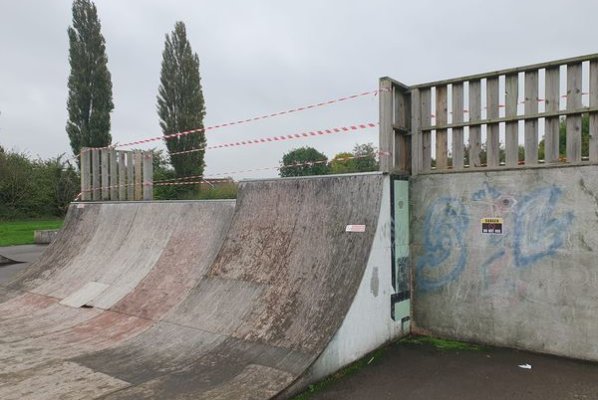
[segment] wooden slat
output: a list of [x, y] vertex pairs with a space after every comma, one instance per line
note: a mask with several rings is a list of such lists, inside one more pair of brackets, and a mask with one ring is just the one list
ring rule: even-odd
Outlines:
[[411, 93], [411, 119], [412, 123], [411, 128], [411, 136], [412, 144], [411, 142], [412, 154], [412, 173], [417, 174], [422, 171], [423, 163], [422, 157], [423, 153], [422, 145], [423, 147], [421, 125], [420, 102], [420, 89], [414, 89]]
[[95, 202], [101, 199], [100, 178], [101, 173], [100, 170], [100, 155], [98, 149], [92, 149], [92, 198]]
[[100, 149], [101, 162], [101, 196], [102, 200], [109, 200], [110, 196], [110, 192], [109, 185], [110, 187], [109, 178], [109, 150], [105, 148]]
[[506, 69], [482, 73], [443, 80], [428, 82], [411, 86], [411, 89], [418, 88], [420, 89], [466, 81], [472, 81], [512, 74], [531, 71], [537, 71], [541, 69], [553, 67], [568, 64], [580, 63], [585, 61], [598, 60], [598, 53], [595, 53], [582, 56], [556, 60], [513, 68]]
[[[589, 160], [594, 163], [598, 163], [598, 112], [589, 113], [589, 132], [590, 136], [589, 143]], [[590, 74], [589, 97], [589, 106], [592, 108], [598, 107], [598, 60], [590, 62]]]
[[[420, 120], [422, 128], [430, 127], [431, 123], [431, 89], [422, 89], [420, 96], [420, 110], [421, 120]], [[431, 171], [431, 132], [427, 131], [422, 133], [422, 171]]]
[[393, 123], [394, 139], [394, 154], [395, 158], [393, 164], [394, 166], [393, 171], [409, 172], [411, 169], [411, 139], [407, 134], [411, 129], [411, 100], [410, 95], [406, 93], [402, 88], [394, 86], [394, 119]]
[[[525, 120], [525, 139], [524, 143], [525, 149], [525, 165], [536, 165], [538, 160], [538, 120], [530, 118]], [[538, 71], [529, 71], [525, 73], [525, 103], [524, 108], [526, 117], [532, 114], [537, 114], [538, 110]]]
[[[481, 83], [479, 80], [469, 81], [469, 113], [470, 121], [481, 121]], [[475, 167], [481, 166], [480, 158], [481, 146], [481, 127], [477, 125], [469, 128], [469, 160], [470, 166]]]
[[392, 164], [394, 159], [394, 150], [393, 109], [392, 104], [393, 94], [392, 81], [382, 78], [379, 82], [379, 150], [384, 153], [388, 152], [391, 156], [384, 156], [380, 157], [379, 169], [383, 172], [390, 172], [393, 166]]
[[[518, 152], [519, 148], [518, 126], [518, 122], [510, 122], [505, 124], [505, 165], [508, 167], [514, 167], [518, 165]], [[517, 116], [518, 96], [518, 74], [513, 74], [505, 76], [505, 117], [513, 117]]]
[[[499, 132], [499, 124], [488, 124], [487, 129], [487, 163], [488, 167], [499, 167], [499, 153], [500, 149]], [[487, 79], [487, 117], [490, 119], [499, 118], [499, 78], [497, 77]]]
[[87, 201], [91, 200], [91, 153], [88, 148], [82, 148], [80, 154], [81, 188], [81, 201]]
[[[440, 170], [448, 169], [448, 134], [446, 129], [441, 129], [436, 131], [436, 168]], [[436, 124], [442, 125], [447, 123], [447, 86], [438, 86], [436, 89]]]
[[[560, 96], [560, 67], [553, 67], [551, 68], [547, 68], [545, 74], [545, 112], [559, 112]], [[550, 117], [545, 119], [545, 134], [544, 138], [545, 152], [545, 163], [554, 163], [559, 161], [559, 132], [560, 126], [559, 117]]]
[[110, 164], [110, 172], [109, 170], [110, 178], [110, 200], [114, 201], [118, 201], [118, 179], [117, 164], [116, 151], [113, 147], [109, 152]]
[[143, 200], [148, 201], [153, 200], [153, 155], [152, 151], [145, 151], [143, 154]]
[[[566, 152], [567, 162], [581, 162], [581, 126], [582, 120], [581, 115], [571, 115], [567, 117], [566, 124], [567, 135], [566, 140]], [[575, 111], [582, 108], [582, 97], [581, 93], [582, 77], [582, 63], [570, 64], [567, 67], [567, 111]]]
[[143, 195], [142, 188], [142, 155], [141, 151], [134, 151], [134, 180], [135, 186], [134, 184], [135, 189], [134, 198], [136, 201], [141, 200]]
[[[464, 165], [464, 141], [463, 128], [454, 128], [452, 131], [452, 165], [455, 170], [463, 169]], [[464, 106], [463, 83], [456, 83], [452, 85], [452, 123], [462, 123], [464, 118]]]
[[118, 151], [118, 166], [119, 188], [119, 201], [123, 201], [127, 199], [127, 189], [126, 182], [127, 170], [125, 158], [126, 156], [124, 151]]
[[422, 130], [449, 129], [470, 126], [489, 124], [504, 123], [520, 121], [524, 121], [530, 119], [548, 118], [571, 115], [579, 115], [580, 113], [587, 113], [598, 112], [598, 107], [583, 107], [575, 111], [561, 110], [553, 113], [541, 112], [534, 114], [522, 115], [518, 115], [514, 117], [501, 117], [494, 119], [482, 119], [475, 122], [467, 122], [455, 124], [451, 123], [440, 126], [436, 126], [434, 125]]
[[132, 150], [126, 153], [127, 165], [127, 200], [131, 201], [135, 200], [134, 173], [134, 159]]

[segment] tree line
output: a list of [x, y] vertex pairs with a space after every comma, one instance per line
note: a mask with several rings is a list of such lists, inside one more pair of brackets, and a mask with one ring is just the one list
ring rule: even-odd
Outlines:
[[343, 152], [336, 154], [330, 161], [325, 154], [324, 154], [312, 147], [303, 147], [292, 150], [284, 154], [280, 163], [279, 176], [284, 177], [336, 174], [378, 171], [379, 165], [376, 149], [371, 142], [366, 144], [356, 144], [351, 152]]
[[[111, 114], [114, 110], [112, 78], [109, 70], [105, 39], [101, 31], [101, 23], [96, 6], [91, 0], [74, 0], [72, 4], [72, 25], [67, 28], [69, 47], [68, 60], [71, 70], [68, 78], [67, 119], [65, 128], [73, 155], [79, 155], [83, 147], [104, 147], [112, 144], [111, 127]], [[168, 135], [192, 129], [197, 130], [195, 133], [174, 138], [165, 142], [170, 157], [161, 156], [158, 160], [158, 176], [169, 178], [203, 174], [205, 165], [204, 158], [205, 135], [202, 131], [205, 107], [199, 70], [199, 56], [193, 51], [188, 39], [185, 24], [179, 21], [175, 23], [173, 31], [165, 35], [159, 85], [156, 98], [156, 107], [162, 134]], [[69, 203], [76, 197], [80, 187], [79, 160], [73, 165], [64, 155], [47, 159], [34, 158], [25, 153], [7, 150], [0, 146], [0, 219], [49, 216], [63, 216]], [[159, 190], [158, 197], [181, 197], [183, 191], [189, 191], [189, 187], [169, 190], [165, 188]], [[177, 155], [171, 153], [200, 148], [195, 152]]]
[[[108, 58], [106, 54], [106, 43], [101, 31], [101, 24], [95, 4], [90, 0], [74, 0], [72, 7], [72, 25], [68, 29], [70, 74], [68, 80], [68, 98], [67, 103], [68, 117], [66, 128], [72, 151], [76, 155], [81, 152], [82, 147], [104, 147], [112, 144], [110, 115], [114, 108], [111, 75], [108, 68]], [[156, 106], [161, 130], [165, 136], [193, 129], [194, 133], [165, 140], [170, 162], [176, 176], [202, 175], [205, 167], [204, 157], [205, 135], [203, 131], [203, 120], [205, 116], [205, 107], [199, 70], [199, 56], [193, 51], [187, 36], [185, 24], [178, 20], [173, 31], [165, 35], [164, 49], [162, 55], [160, 82], [156, 99]], [[192, 149], [200, 150], [185, 154], [173, 154]]]

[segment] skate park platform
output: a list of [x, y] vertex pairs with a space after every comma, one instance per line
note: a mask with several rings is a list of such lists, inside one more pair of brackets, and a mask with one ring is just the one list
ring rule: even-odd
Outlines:
[[392, 262], [397, 251], [391, 239], [397, 234], [391, 213], [391, 195], [395, 195], [389, 175], [371, 174], [251, 181], [240, 183], [237, 201], [197, 201], [93, 203], [72, 203], [63, 230], [42, 256], [15, 279], [0, 286], [0, 398], [7, 399], [251, 399], [284, 398], [409, 331], [409, 298], [396, 292], [407, 284]]

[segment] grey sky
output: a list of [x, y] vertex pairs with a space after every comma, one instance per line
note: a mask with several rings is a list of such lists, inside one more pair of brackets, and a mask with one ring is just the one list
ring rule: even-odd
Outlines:
[[[96, 0], [106, 42], [113, 85], [115, 109], [112, 115], [112, 140], [120, 143], [160, 134], [155, 107], [164, 34], [172, 30], [176, 20], [184, 20], [194, 51], [198, 52], [207, 113], [204, 123], [208, 126], [374, 89], [380, 76], [390, 76], [407, 84], [411, 84], [591, 53], [598, 52], [598, 4], [595, 0], [541, 1], [371, 1], [220, 1]], [[47, 157], [71, 152], [65, 128], [68, 67], [68, 41], [66, 30], [71, 21], [71, 0], [0, 0], [0, 144], [7, 148]], [[208, 145], [258, 137], [285, 134], [377, 120], [377, 98], [369, 96], [355, 101], [227, 129], [215, 130], [207, 134]], [[377, 142], [377, 130], [266, 145], [208, 151], [206, 174], [277, 165], [283, 153], [294, 147], [310, 145], [332, 157], [335, 153], [351, 150], [355, 143]], [[276, 170], [253, 174], [245, 173], [235, 177], [275, 176]]]

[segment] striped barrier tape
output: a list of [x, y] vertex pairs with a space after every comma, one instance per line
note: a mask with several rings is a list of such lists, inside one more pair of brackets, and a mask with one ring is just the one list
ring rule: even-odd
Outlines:
[[206, 150], [226, 148], [242, 146], [246, 145], [259, 144], [292, 140], [339, 133], [344, 133], [371, 128], [378, 126], [378, 123], [369, 122], [371, 123], [358, 124], [326, 129], [298, 133], [279, 136], [274, 136], [227, 143], [217, 145], [205, 146], [193, 149], [170, 153], [170, 156], [184, 154]]
[[268, 119], [289, 114], [326, 106], [347, 101], [370, 95], [377, 96], [381, 89], [377, 89], [334, 99], [286, 110], [235, 121], [204, 127], [200, 127], [170, 134], [143, 139], [121, 144], [117, 146], [114, 145], [96, 148], [94, 149], [105, 149], [115, 147], [127, 147], [162, 140], [169, 140], [175, 138], [179, 138], [193, 133], [206, 132], [222, 128], [234, 126], [256, 121]]

